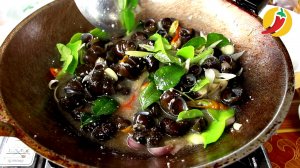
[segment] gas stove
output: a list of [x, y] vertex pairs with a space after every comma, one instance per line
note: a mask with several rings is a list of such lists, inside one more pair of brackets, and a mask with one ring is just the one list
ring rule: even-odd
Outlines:
[[[40, 168], [59, 168], [62, 166], [57, 165], [49, 160], [37, 154], [30, 148], [18, 139], [11, 137], [0, 137], [0, 168], [17, 167]], [[262, 146], [247, 156], [240, 160], [226, 167], [227, 168], [271, 168], [270, 162], [266, 152], [263, 146]]]

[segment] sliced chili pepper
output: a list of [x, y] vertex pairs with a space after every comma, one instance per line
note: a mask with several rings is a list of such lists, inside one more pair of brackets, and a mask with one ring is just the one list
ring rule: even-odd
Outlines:
[[181, 30], [180, 26], [178, 26], [175, 33], [174, 37], [172, 39], [171, 44], [174, 48], [178, 48], [178, 47], [180, 44], [180, 28]]
[[129, 126], [121, 130], [121, 132], [130, 134], [133, 133], [133, 129], [132, 125]]
[[138, 96], [137, 93], [133, 93], [128, 100], [129, 101], [124, 102], [126, 103], [121, 104], [119, 110], [122, 111], [128, 109], [126, 110], [131, 109], [133, 108], [133, 104], [136, 100]]
[[56, 77], [61, 70], [60, 68], [54, 68], [52, 67], [49, 69], [52, 76], [55, 77]]
[[151, 83], [149, 82], [144, 82], [141, 87], [141, 90], [143, 90]]

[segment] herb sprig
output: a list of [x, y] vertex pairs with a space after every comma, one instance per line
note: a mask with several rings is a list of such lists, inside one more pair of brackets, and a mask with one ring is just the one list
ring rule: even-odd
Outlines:
[[119, 10], [120, 8], [120, 13], [119, 18], [120, 16], [120, 21], [122, 25], [126, 30], [126, 33], [129, 34], [135, 27], [136, 26], [135, 13], [134, 11], [138, 4], [138, 1], [140, 0], [118, 0]]

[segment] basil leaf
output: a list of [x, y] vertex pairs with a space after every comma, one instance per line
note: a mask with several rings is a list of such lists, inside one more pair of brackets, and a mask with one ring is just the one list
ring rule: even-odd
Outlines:
[[185, 47], [184, 47], [178, 50], [176, 54], [177, 55], [181, 56], [186, 59], [187, 59], [191, 58], [190, 59], [194, 57], [194, 47], [192, 46], [187, 46]]
[[176, 86], [179, 82], [181, 78], [185, 73], [185, 69], [182, 67], [174, 64], [169, 66], [164, 66], [160, 68], [155, 72], [154, 77], [154, 81], [158, 89], [164, 91], [172, 88]]
[[108, 33], [103, 30], [102, 30], [98, 28], [96, 28], [92, 29], [89, 33], [91, 33], [94, 37], [98, 37], [98, 39], [103, 40], [108, 40], [109, 38], [109, 37]]
[[103, 115], [107, 115], [111, 114], [117, 110], [119, 106], [119, 103], [115, 100], [114, 99], [107, 96], [102, 96], [100, 97], [94, 101], [92, 107], [92, 111], [93, 115], [98, 116]]
[[207, 47], [216, 42], [220, 40], [223, 40], [219, 43], [218, 43], [217, 47], [221, 48], [221, 47], [231, 44], [227, 38], [223, 35], [218, 33], [209, 33], [207, 36], [207, 41], [205, 45]]
[[208, 48], [201, 53], [196, 56], [190, 60], [190, 63], [193, 64], [199, 63], [200, 61], [206, 59], [209, 55], [213, 54], [213, 50], [214, 51], [212, 48]]
[[178, 114], [177, 121], [180, 121], [186, 119], [192, 119], [200, 117], [204, 115], [202, 111], [197, 109], [193, 109], [191, 110], [183, 111]]
[[158, 52], [154, 54], [154, 57], [159, 61], [163, 63], [174, 63], [178, 65], [182, 64], [181, 63], [181, 62], [180, 58], [173, 56], [173, 55], [161, 52]]
[[196, 92], [203, 88], [205, 86], [211, 82], [208, 80], [209, 79], [205, 77], [205, 78], [197, 80], [196, 84], [189, 90], [192, 91]]
[[149, 106], [155, 102], [157, 102], [159, 100], [162, 93], [162, 91], [158, 90], [157, 89], [154, 83], [155, 82], [150, 82], [145, 89], [144, 88], [140, 94], [139, 99], [139, 101], [141, 105], [142, 110], [144, 110]]
[[90, 114], [86, 113], [81, 117], [81, 122], [80, 127], [82, 128], [84, 126], [96, 121], [97, 119], [98, 121], [98, 117], [96, 117]]
[[73, 35], [70, 40], [69, 43], [73, 43], [78, 41], [81, 40], [82, 33], [77, 33]]
[[80, 126], [81, 128], [85, 126], [86, 125], [90, 124], [97, 121], [101, 119], [102, 116], [99, 116], [93, 115], [89, 113], [84, 113], [81, 117], [80, 122]]
[[205, 45], [206, 42], [204, 38], [199, 36], [198, 36], [196, 37], [195, 37], [191, 39], [182, 46], [182, 48], [188, 46], [192, 46], [196, 49], [197, 49]]

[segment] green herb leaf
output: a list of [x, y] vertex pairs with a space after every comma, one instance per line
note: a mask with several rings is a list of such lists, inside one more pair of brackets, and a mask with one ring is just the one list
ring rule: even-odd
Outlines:
[[135, 25], [135, 17], [134, 12], [130, 9], [123, 9], [122, 11], [121, 9], [120, 16], [121, 22], [123, 26], [127, 31], [127, 35], [128, 34], [134, 29]]
[[180, 56], [186, 59], [187, 59], [191, 58], [190, 59], [194, 57], [194, 47], [192, 46], [187, 46], [185, 47], [184, 47], [178, 50], [176, 54], [178, 56]]
[[67, 62], [71, 62], [72, 61], [72, 57], [71, 52], [71, 50], [66, 46], [63, 44], [60, 43], [56, 44], [56, 46], [60, 54], [60, 61], [66, 61], [69, 59], [71, 60], [71, 61], [69, 61]]
[[66, 45], [71, 51], [71, 53], [73, 57], [71, 64], [68, 67], [68, 72], [72, 74], [74, 74], [75, 71], [77, 67], [79, 60], [78, 62], [79, 58], [79, 50], [80, 50], [82, 46], [82, 42], [83, 41], [79, 40], [73, 43], [69, 43]]
[[154, 77], [154, 81], [156, 85], [159, 90], [167, 90], [172, 88], [176, 86], [179, 82], [181, 78], [185, 73], [185, 69], [182, 67], [174, 64], [169, 66], [164, 66], [160, 68], [155, 72]]
[[197, 83], [189, 90], [192, 91], [197, 92], [198, 91], [211, 82], [205, 77], [202, 79], [197, 80]]
[[120, 9], [126, 9], [126, 8], [130, 9], [134, 9], [138, 4], [138, 1], [140, 0], [118, 0], [118, 4]]
[[153, 72], [149, 74], [148, 78], [150, 81], [154, 81], [154, 72]]
[[121, 11], [120, 12], [120, 21], [123, 26], [127, 31], [127, 35], [128, 34], [133, 30], [136, 25], [134, 10], [138, 4], [138, 0], [118, 0], [118, 4]]
[[145, 89], [144, 88], [140, 94], [139, 99], [139, 101], [141, 105], [142, 110], [144, 110], [149, 106], [155, 102], [157, 102], [159, 100], [162, 93], [162, 91], [158, 90], [157, 89], [154, 83], [155, 82], [150, 82]]
[[218, 33], [209, 33], [207, 36], [207, 41], [205, 46], [208, 47], [212, 44], [220, 40], [223, 40], [219, 43], [218, 43], [217, 47], [221, 48], [221, 47], [231, 44], [227, 38], [223, 35]]
[[127, 0], [128, 5], [127, 3], [128, 8], [133, 9], [135, 9], [137, 7], [139, 0]]
[[80, 126], [81, 128], [87, 125], [97, 121], [101, 119], [103, 117], [102, 115], [100, 116], [94, 115], [90, 113], [84, 113], [81, 117], [80, 121], [81, 120]]
[[69, 42], [70, 43], [74, 43], [80, 40], [81, 40], [82, 33], [75, 33], [71, 38]]
[[149, 37], [149, 40], [153, 40], [155, 41], [154, 46], [153, 52], [157, 52], [156, 53], [154, 56], [156, 59], [163, 63], [175, 63], [179, 65], [181, 64], [181, 59], [175, 56], [174, 55], [176, 54], [172, 54], [170, 50], [171, 50], [172, 46], [169, 43], [167, 39], [162, 37], [160, 34], [156, 33]]
[[158, 52], [154, 54], [154, 57], [159, 61], [163, 63], [174, 63], [178, 65], [181, 65], [181, 61], [180, 58], [177, 57], [170, 54], [165, 53], [161, 52]]
[[99, 37], [97, 38], [101, 40], [105, 40], [109, 39], [109, 37], [108, 33], [103, 30], [102, 30], [98, 28], [96, 28], [92, 29], [89, 33], [90, 33], [95, 37]]
[[204, 51], [193, 58], [191, 59], [190, 63], [192, 64], [196, 64], [200, 62], [202, 60], [206, 59], [208, 56], [213, 54], [213, 50], [212, 48], [208, 48], [205, 50]]
[[80, 126], [82, 129], [82, 127], [98, 120], [100, 118], [95, 116], [94, 116], [88, 113], [84, 113], [84, 114], [81, 118], [81, 122]]
[[216, 48], [216, 46], [219, 46], [217, 45], [223, 41], [221, 40], [219, 40], [213, 43], [209, 46], [206, 48]]
[[197, 118], [203, 116], [203, 112], [200, 110], [196, 109], [192, 109], [192, 110], [183, 111], [178, 114], [177, 121], [180, 121], [186, 119], [192, 119]]
[[107, 115], [111, 114], [117, 110], [119, 106], [118, 102], [112, 98], [111, 98], [107, 96], [101, 96], [93, 102], [92, 110], [93, 114], [93, 115], [98, 116], [103, 115]]
[[149, 40], [153, 40], [155, 41], [154, 48], [154, 52], [159, 52], [159, 51], [163, 53], [166, 53], [166, 50], [170, 50], [172, 47], [169, 43], [167, 39], [161, 36], [160, 34], [156, 33], [149, 37]]
[[67, 72], [71, 74], [74, 72], [74, 68], [71, 64], [73, 60], [73, 57], [71, 49], [64, 45], [65, 44], [58, 43], [56, 46], [61, 56], [59, 60], [64, 62], [62, 66], [62, 69], [60, 75], [61, 73], [65, 73]]
[[118, 5], [120, 9], [125, 9], [127, 5], [127, 0], [118, 0]]
[[192, 46], [196, 49], [197, 49], [205, 45], [206, 42], [204, 38], [199, 36], [198, 36], [196, 37], [195, 37], [191, 39], [182, 46], [182, 48], [188, 46]]
[[[65, 73], [75, 74], [74, 73], [78, 64], [78, 57], [79, 57], [78, 53], [81, 48], [82, 42], [83, 41], [79, 40], [75, 41], [75, 39], [79, 38], [78, 37], [78, 33], [77, 35], [75, 34], [70, 41], [67, 45], [66, 45], [59, 43], [56, 46], [61, 56], [60, 61], [63, 61], [62, 69], [58, 76], [58, 77]], [[72, 41], [76, 42], [70, 43]]]

